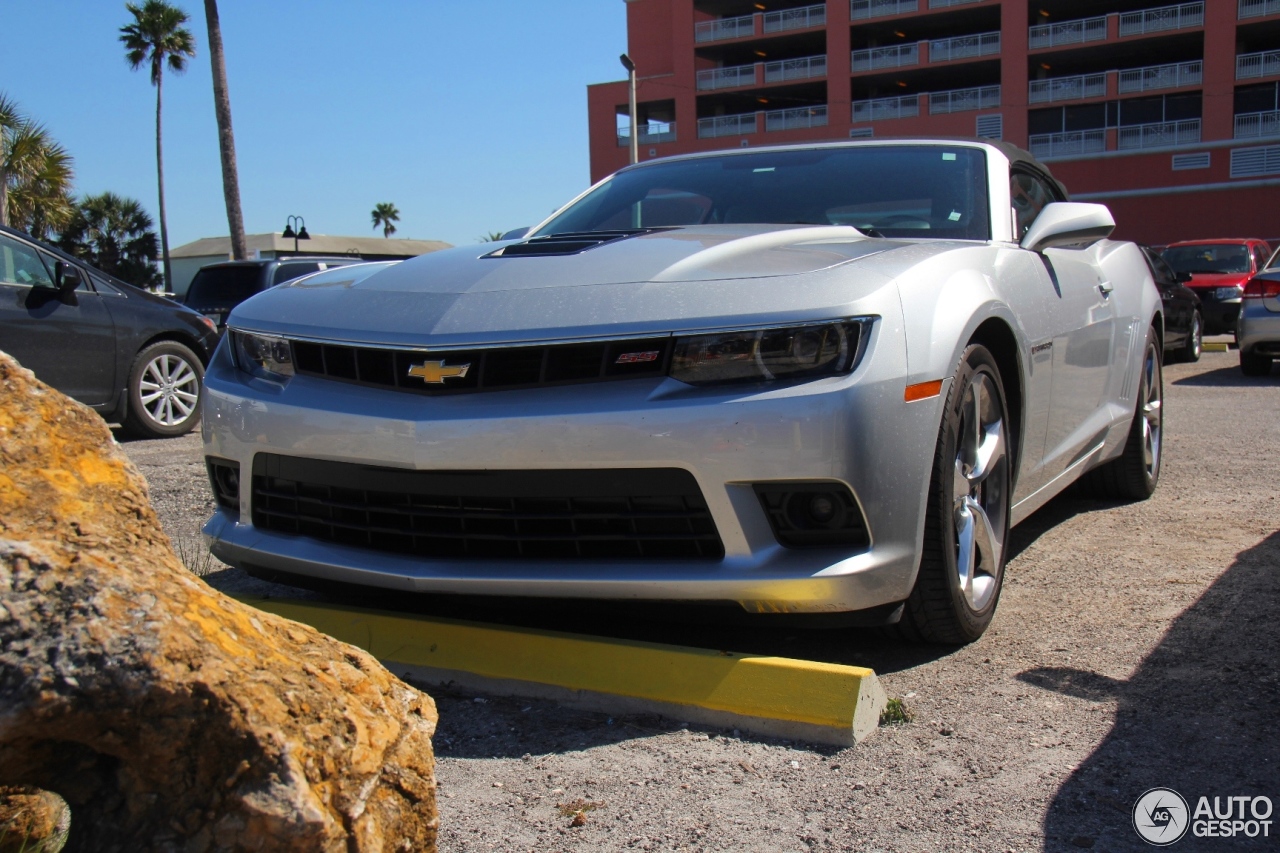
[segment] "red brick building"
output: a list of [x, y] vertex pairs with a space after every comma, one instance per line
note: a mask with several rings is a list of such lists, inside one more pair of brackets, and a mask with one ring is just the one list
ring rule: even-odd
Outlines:
[[[1163, 6], [1158, 0], [727, 0], [627, 0], [629, 54], [637, 68], [640, 159], [711, 149], [835, 139], [935, 135], [1000, 138], [1030, 149], [1046, 162], [1077, 199], [1110, 204], [1119, 224], [1117, 237], [1153, 243], [1214, 236], [1280, 237], [1280, 0], [1203, 0]], [[628, 86], [623, 80], [588, 87], [592, 180], [626, 165], [629, 153]]]

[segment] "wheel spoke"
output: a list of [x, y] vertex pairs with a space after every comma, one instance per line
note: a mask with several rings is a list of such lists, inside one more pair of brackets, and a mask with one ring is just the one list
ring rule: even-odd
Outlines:
[[157, 390], [151, 393], [140, 395], [140, 399], [143, 405], [146, 406], [158, 399], [163, 398], [163, 394], [161, 391]]
[[[963, 564], [958, 560], [961, 576], [961, 585], [972, 608], [978, 610], [985, 606], [993, 589], [996, 569], [1001, 564], [1002, 538], [995, 530], [985, 509], [974, 498], [966, 498], [957, 513], [958, 529], [961, 558], [967, 554], [967, 561]], [[962, 516], [965, 520], [964, 527], [960, 528], [959, 522]]]
[[987, 478], [993, 469], [1003, 458], [1005, 454], [1003, 425], [1001, 420], [996, 420], [984, 427], [981, 436], [981, 441], [978, 446], [976, 462], [969, 476], [970, 483], [975, 486], [979, 484]]
[[175, 423], [184, 419], [191, 414], [195, 406], [175, 395], [171, 400], [171, 415], [174, 406], [181, 414], [175, 419]]
[[976, 523], [971, 508], [971, 499], [965, 498], [958, 502], [955, 514], [955, 522], [958, 546], [957, 555], [957, 568], [961, 592], [966, 598], [970, 597], [971, 584], [976, 569], [977, 559], [975, 536]]
[[173, 372], [172, 381], [175, 386], [183, 385], [195, 380], [194, 372], [188, 364], [184, 361], [178, 361], [178, 369]]

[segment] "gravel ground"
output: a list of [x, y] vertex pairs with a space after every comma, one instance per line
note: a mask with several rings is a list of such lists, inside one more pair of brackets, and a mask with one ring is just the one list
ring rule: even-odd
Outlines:
[[[855, 749], [834, 749], [691, 726], [665, 718], [582, 713], [547, 702], [431, 690], [441, 710], [437, 746], [442, 850], [930, 851], [1147, 850], [1131, 826], [1132, 804], [1148, 788], [1167, 785], [1188, 798], [1266, 795], [1280, 807], [1276, 660], [1280, 657], [1280, 453], [1280, 368], [1268, 379], [1244, 379], [1233, 353], [1206, 353], [1199, 364], [1167, 367], [1165, 454], [1161, 486], [1148, 502], [1116, 505], [1063, 495], [1015, 530], [1004, 595], [993, 627], [980, 642], [958, 650], [905, 646], [867, 630], [806, 630], [708, 613], [685, 614], [565, 604], [539, 608], [471, 601], [423, 601], [417, 608], [429, 612], [871, 666], [915, 715], [911, 723], [884, 727]], [[196, 434], [178, 440], [127, 443], [124, 448], [145, 473], [166, 529], [189, 555], [211, 507]], [[1268, 839], [1187, 837], [1176, 846], [1188, 850], [1280, 850], [1280, 808]], [[231, 569], [207, 575], [221, 589], [267, 588]]]

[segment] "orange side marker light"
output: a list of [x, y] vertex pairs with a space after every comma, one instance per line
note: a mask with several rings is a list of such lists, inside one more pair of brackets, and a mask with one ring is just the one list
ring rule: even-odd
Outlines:
[[904, 394], [904, 402], [911, 402], [934, 397], [940, 395], [943, 383], [942, 379], [906, 386]]

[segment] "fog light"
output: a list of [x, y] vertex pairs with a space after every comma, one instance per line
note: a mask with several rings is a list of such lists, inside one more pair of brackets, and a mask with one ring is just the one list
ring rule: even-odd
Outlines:
[[769, 519], [770, 525], [779, 543], [789, 548], [825, 547], [864, 548], [870, 543], [864, 518], [852, 494], [845, 485], [828, 481], [757, 483], [754, 488]]
[[832, 496], [820, 493], [812, 496], [809, 502], [808, 513], [811, 519], [821, 525], [828, 525], [834, 518], [838, 507]]

